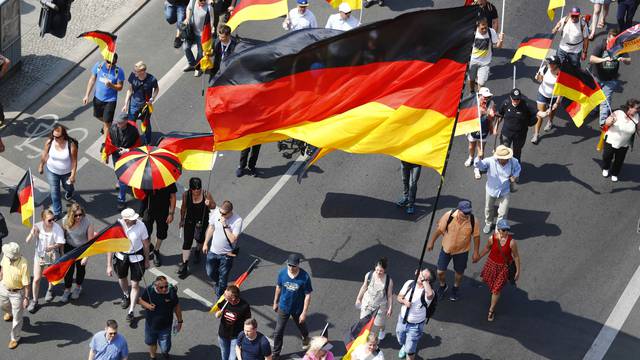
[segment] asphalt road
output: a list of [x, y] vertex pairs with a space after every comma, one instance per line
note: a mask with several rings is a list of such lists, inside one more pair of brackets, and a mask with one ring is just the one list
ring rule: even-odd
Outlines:
[[[637, 204], [640, 187], [640, 161], [636, 151], [629, 153], [619, 184], [600, 177], [600, 154], [594, 150], [599, 134], [594, 118], [578, 130], [563, 113], [557, 126], [535, 146], [527, 143], [523, 151], [523, 171], [517, 192], [512, 195], [509, 218], [521, 252], [523, 269], [518, 288], [506, 287], [493, 324], [485, 320], [490, 295], [479, 277], [482, 264], [469, 264], [458, 303], [443, 301], [426, 329], [418, 354], [421, 358], [460, 360], [497, 359], [582, 359], [609, 316], [638, 266]], [[407, 216], [393, 204], [401, 193], [400, 161], [386, 156], [334, 153], [321, 160], [300, 184], [283, 176], [294, 162], [283, 158], [274, 144], [264, 145], [257, 165], [263, 172], [263, 178], [234, 177], [239, 154], [227, 151], [218, 155], [209, 188], [216, 200], [230, 199], [241, 216], [253, 215], [241, 239], [242, 254], [232, 269], [232, 280], [257, 256], [262, 262], [243, 287], [242, 295], [251, 303], [261, 331], [270, 336], [276, 321], [271, 305], [276, 274], [290, 252], [302, 253], [306, 260], [301, 266], [312, 274], [314, 290], [308, 325], [313, 334], [319, 334], [327, 321], [336, 356], [344, 353], [343, 334], [359, 315], [353, 304], [363, 277], [380, 255], [389, 257], [391, 274], [398, 285], [412, 276], [426, 234], [438, 182], [436, 171], [424, 169], [420, 180], [416, 215]], [[99, 125], [88, 106], [80, 104], [91, 67], [99, 58], [97, 52], [76, 68], [20, 119], [1, 133], [8, 150], [1, 157], [23, 169], [36, 169], [38, 151], [55, 116], [79, 138], [83, 167], [79, 170], [76, 199], [86, 207], [98, 228], [115, 221], [117, 215], [113, 170], [95, 159]], [[91, 258], [82, 298], [69, 304], [60, 304], [60, 286], [53, 302], [44, 305], [36, 314], [25, 316], [22, 344], [14, 352], [0, 346], [0, 359], [85, 359], [91, 335], [104, 327], [104, 321], [112, 317], [121, 323], [120, 331], [128, 340], [132, 359], [147, 359], [142, 316], [132, 329], [124, 323], [125, 313], [117, 304], [120, 292], [116, 280], [106, 276], [104, 256]], [[154, 131], [208, 131], [203, 112], [202, 82], [188, 74], [171, 75], [171, 70], [182, 58], [182, 52], [171, 47], [174, 28], [164, 22], [160, 0], [147, 5], [117, 33], [120, 62], [128, 74], [137, 60], [145, 60], [150, 73], [165, 79], [154, 117]], [[174, 338], [173, 353], [177, 359], [218, 359], [217, 335], [218, 321], [206, 313], [207, 308], [193, 294], [213, 300], [212, 290], [202, 269], [178, 283], [185, 318], [184, 331]], [[511, 89], [513, 68], [509, 63], [514, 48], [525, 36], [552, 29], [546, 14], [546, 0], [507, 2], [505, 50], [496, 51], [489, 86], [499, 100]], [[481, 219], [484, 200], [484, 181], [474, 181], [472, 171], [462, 165], [466, 157], [466, 139], [456, 138], [437, 216], [463, 198], [472, 199], [477, 219]], [[640, 351], [640, 317], [633, 303], [631, 313], [606, 355], [605, 359], [635, 359]], [[363, 21], [370, 22], [412, 9], [450, 6], [449, 1], [386, 0], [387, 7], [367, 9]], [[165, 263], [158, 270], [176, 279], [180, 242], [175, 221], [163, 249]], [[282, 34], [280, 20], [242, 24], [239, 35], [266, 41]], [[629, 97], [638, 97], [637, 56], [632, 53], [633, 65], [623, 68], [624, 92], [614, 96], [614, 108]], [[532, 79], [539, 62], [529, 59], [517, 65], [517, 86], [534, 99], [538, 86]], [[289, 324], [283, 353], [292, 358], [302, 357], [295, 328]], [[23, 242], [27, 232], [14, 214], [7, 216], [11, 234], [5, 241]], [[391, 333], [381, 344], [388, 359], [394, 358], [399, 347]], [[320, 24], [325, 22], [331, 9], [320, 0], [311, 4]], [[8, 188], [0, 192], [2, 214], [7, 214], [11, 197]], [[436, 251], [427, 253], [425, 264], [433, 270], [438, 256]], [[179, 183], [195, 175], [208, 179], [207, 172], [186, 172]], [[0, 339], [9, 339], [9, 326], [0, 325]], [[590, 3], [583, 0], [576, 2], [586, 13]], [[27, 244], [24, 252], [30, 260], [34, 248]], [[395, 312], [388, 327], [393, 330], [398, 307], [394, 304]], [[147, 271], [147, 282], [156, 276]]]

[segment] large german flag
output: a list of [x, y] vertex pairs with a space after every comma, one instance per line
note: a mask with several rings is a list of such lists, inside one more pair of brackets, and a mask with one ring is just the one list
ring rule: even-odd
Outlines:
[[251, 20], [267, 20], [286, 15], [288, 11], [287, 0], [240, 0], [240, 3], [235, 8], [231, 16], [226, 25], [228, 25], [233, 32], [237, 26], [243, 22]]
[[552, 44], [554, 35], [550, 34], [537, 34], [532, 37], [528, 37], [523, 40], [516, 51], [511, 61], [513, 63], [519, 60], [524, 56], [528, 56], [528, 57], [541, 60], [545, 58]]
[[66, 273], [74, 262], [90, 256], [111, 252], [121, 252], [128, 251], [131, 245], [121, 224], [118, 222], [104, 229], [97, 235], [86, 243], [72, 250], [61, 257], [53, 264], [44, 270], [43, 274], [49, 282], [56, 284], [63, 280]]
[[182, 164], [183, 169], [190, 170], [203, 170], [207, 171], [211, 169], [214, 156], [214, 142], [212, 133], [170, 133], [161, 139], [158, 146], [172, 152], [178, 156]]
[[[234, 282], [233, 285], [240, 287], [248, 277], [255, 268], [260, 261], [259, 259], [255, 259], [245, 272], [238, 277]], [[216, 302], [210, 309], [209, 313], [214, 313], [220, 310], [224, 307], [225, 300], [224, 295], [221, 295]]]
[[108, 61], [112, 61], [115, 53], [117, 36], [108, 32], [100, 31], [97, 30], [85, 32], [79, 35], [78, 38], [84, 38], [92, 41], [97, 44], [104, 59]]
[[361, 0], [325, 0], [334, 8], [338, 8], [341, 3], [346, 3], [350, 6], [352, 10], [362, 9], [362, 5], [363, 1]]
[[553, 92], [553, 96], [561, 96], [572, 100], [576, 104], [571, 104], [567, 110], [572, 118], [577, 127], [581, 126], [586, 118], [592, 110], [606, 99], [605, 95], [598, 84], [590, 73], [582, 69], [573, 66], [565, 62], [561, 66]]
[[377, 310], [359, 320], [356, 324], [351, 327], [349, 335], [350, 339], [348, 337], [346, 344], [347, 353], [343, 356], [342, 360], [351, 360], [353, 351], [360, 345], [367, 343], [367, 339], [370, 333], [373, 326], [376, 315], [379, 310]]
[[547, 14], [550, 20], [553, 21], [555, 16], [555, 9], [557, 8], [564, 7], [565, 5], [565, 0], [550, 0], [549, 3], [547, 10]]
[[276, 40], [234, 55], [207, 91], [206, 114], [213, 131], [216, 150], [241, 150], [253, 145], [295, 138], [321, 148], [336, 149], [354, 153], [378, 153], [391, 155], [405, 161], [442, 170], [459, 102], [474, 36], [476, 9], [471, 6], [437, 10], [427, 10], [403, 14], [394, 19], [380, 21], [345, 32], [323, 29], [308, 29], [290, 33]]
[[10, 213], [14, 213], [16, 212], [21, 214], [21, 218], [22, 224], [29, 228], [31, 227], [31, 222], [30, 220], [33, 215], [35, 210], [34, 197], [34, 190], [32, 178], [30, 170], [28, 170], [17, 185], [13, 196], [13, 200]]
[[455, 136], [468, 134], [473, 132], [477, 132], [481, 130], [477, 95], [475, 92], [464, 97], [460, 103], [460, 108], [457, 121]]

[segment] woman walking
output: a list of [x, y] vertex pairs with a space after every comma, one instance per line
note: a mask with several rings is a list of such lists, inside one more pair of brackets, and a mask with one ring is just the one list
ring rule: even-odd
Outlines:
[[603, 160], [602, 171], [603, 178], [611, 175], [612, 182], [617, 182], [619, 174], [629, 147], [633, 145], [633, 139], [634, 135], [639, 129], [639, 120], [640, 101], [636, 99], [629, 99], [626, 104], [622, 106], [620, 110], [616, 110], [606, 119], [605, 124], [606, 131], [605, 135], [604, 148], [602, 156]]
[[302, 360], [333, 360], [334, 356], [330, 350], [334, 347], [329, 343], [327, 338], [322, 336], [316, 336], [311, 339], [310, 344], [308, 350]]
[[[55, 262], [60, 256], [60, 251], [65, 243], [63, 228], [55, 222], [55, 217], [53, 211], [46, 209], [41, 212], [41, 217], [42, 221], [35, 223], [32, 229], [26, 239], [27, 243], [34, 239], [36, 240], [33, 270], [33, 282], [32, 286], [33, 298], [30, 302], [27, 309], [31, 313], [35, 313], [37, 309], [38, 304], [39, 284], [42, 277], [42, 273], [45, 268]], [[48, 282], [48, 287], [45, 299], [47, 302], [53, 300], [52, 284]]]
[[489, 257], [486, 262], [481, 273], [482, 280], [487, 284], [491, 294], [491, 300], [487, 318], [488, 322], [494, 320], [496, 306], [500, 298], [501, 291], [508, 280], [509, 276], [509, 272], [508, 267], [511, 262], [515, 262], [516, 270], [514, 280], [517, 281], [521, 271], [520, 259], [516, 242], [509, 233], [510, 227], [507, 220], [502, 219], [497, 224], [498, 231], [490, 237], [486, 246], [480, 253], [480, 258], [484, 257], [489, 252]]
[[[496, 112], [495, 104], [491, 99], [493, 95], [488, 87], [483, 87], [479, 89], [478, 106], [480, 113], [480, 131], [471, 133], [467, 135], [469, 156], [468, 157], [464, 164], [467, 168], [473, 165], [476, 152], [479, 159], [482, 159], [484, 155], [483, 152], [486, 147], [487, 139], [491, 133], [494, 127], [494, 120]], [[474, 175], [475, 179], [481, 179], [481, 174], [479, 169], [474, 167]]]
[[540, 69], [540, 70], [536, 75], [536, 79], [540, 84], [536, 102], [538, 111], [536, 115], [537, 119], [534, 129], [534, 134], [530, 141], [534, 144], [537, 144], [539, 140], [539, 135], [543, 120], [548, 117], [548, 121], [544, 128], [544, 131], [549, 131], [553, 127], [552, 122], [560, 99], [556, 98], [552, 105], [553, 90], [560, 70], [560, 59], [555, 55], [546, 59], [548, 65]]
[[[94, 227], [86, 216], [85, 210], [79, 204], [74, 202], [70, 206], [66, 215], [63, 219], [63, 226], [66, 242], [64, 246], [64, 253], [71, 251], [78, 247], [83, 245], [89, 241], [94, 235]], [[65, 290], [62, 296], [62, 302], [67, 303], [70, 298], [75, 300], [78, 299], [82, 290], [82, 284], [84, 280], [86, 271], [86, 266], [88, 258], [83, 259], [74, 263], [65, 274], [64, 283]], [[74, 271], [76, 276], [76, 286], [72, 293], [71, 289], [74, 275]]]
[[606, 18], [609, 12], [611, 0], [590, 0], [594, 7], [591, 26], [590, 28], [591, 30], [589, 40], [593, 40], [596, 32], [596, 28], [601, 29], [605, 28], [606, 24]]
[[38, 172], [41, 174], [46, 171], [46, 178], [49, 186], [54, 216], [56, 221], [59, 219], [62, 211], [60, 183], [65, 191], [65, 200], [71, 200], [74, 190], [74, 184], [76, 180], [78, 146], [78, 142], [68, 135], [66, 127], [60, 124], [56, 124], [45, 143], [38, 168]]
[[360, 319], [362, 319], [378, 309], [378, 310], [371, 333], [376, 334], [380, 340], [384, 339], [386, 318], [391, 316], [392, 310], [393, 281], [387, 273], [387, 259], [383, 257], [379, 259], [376, 263], [373, 271], [369, 271], [365, 276], [364, 281], [357, 296], [355, 306], [360, 309]]
[[194, 253], [194, 262], [198, 263], [200, 259], [200, 255], [204, 241], [205, 232], [208, 226], [209, 213], [211, 209], [215, 209], [216, 204], [210, 193], [202, 190], [202, 182], [200, 178], [194, 177], [189, 180], [189, 190], [183, 193], [181, 209], [180, 210], [181, 217], [180, 226], [183, 230], [182, 261], [177, 273], [183, 278], [189, 275], [188, 264], [192, 246], [194, 239], [197, 243]]

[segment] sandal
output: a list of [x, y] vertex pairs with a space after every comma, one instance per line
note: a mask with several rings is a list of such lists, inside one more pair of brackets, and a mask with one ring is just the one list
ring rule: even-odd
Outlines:
[[604, 23], [600, 23], [600, 21], [597, 25], [597, 28], [601, 29], [605, 28], [606, 24]]
[[495, 311], [489, 310], [487, 319], [489, 322], [493, 322], [494, 320], [495, 315]]

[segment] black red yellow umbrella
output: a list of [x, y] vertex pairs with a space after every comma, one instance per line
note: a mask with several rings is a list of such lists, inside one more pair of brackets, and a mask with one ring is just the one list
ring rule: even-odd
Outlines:
[[158, 147], [148, 146], [144, 146], [130, 150], [119, 158], [114, 167], [118, 179], [127, 185], [137, 189], [150, 190], [163, 188], [175, 183], [180, 176], [182, 168], [180, 160], [174, 153]]

